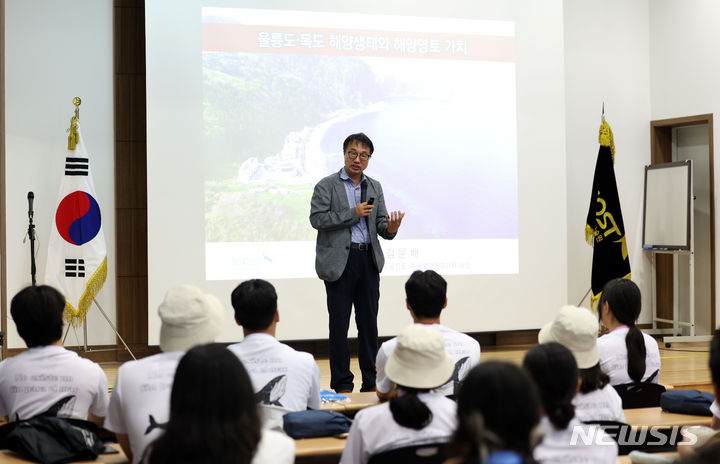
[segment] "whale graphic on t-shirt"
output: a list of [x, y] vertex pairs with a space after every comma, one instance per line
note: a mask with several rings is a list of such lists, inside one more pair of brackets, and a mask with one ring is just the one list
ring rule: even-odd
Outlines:
[[279, 401], [285, 393], [287, 381], [287, 375], [281, 375], [274, 378], [269, 382], [259, 391], [256, 394], [260, 403], [267, 405], [274, 405], [282, 407], [284, 406]]
[[145, 435], [149, 434], [149, 433], [155, 429], [159, 429], [164, 430], [167, 426], [167, 422], [165, 423], [158, 423], [152, 415], [149, 415], [149, 425], [145, 431]]
[[469, 356], [467, 356], [460, 359], [456, 362], [452, 375], [450, 379], [445, 385], [449, 385], [452, 381], [453, 387], [452, 394], [457, 394], [460, 382], [466, 375], [471, 366], [468, 364]]

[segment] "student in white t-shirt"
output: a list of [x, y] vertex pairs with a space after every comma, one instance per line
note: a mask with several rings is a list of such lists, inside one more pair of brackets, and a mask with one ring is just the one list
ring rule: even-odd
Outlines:
[[[532, 463], [533, 432], [540, 420], [540, 401], [536, 386], [527, 371], [515, 364], [503, 361], [485, 361], [472, 369], [462, 382], [457, 397], [458, 426], [447, 448], [446, 455], [453, 457], [444, 464], [472, 464], [496, 462], [509, 463]], [[483, 450], [488, 454], [483, 460]]]
[[542, 440], [535, 448], [533, 452], [534, 459], [540, 464], [557, 464], [571, 462], [577, 464], [615, 464], [618, 454], [618, 444], [598, 426], [581, 423], [575, 416], [575, 410], [572, 401], [579, 387], [579, 374], [574, 355], [564, 346], [555, 342], [538, 344], [528, 351], [523, 361], [523, 366], [530, 374], [537, 385], [545, 415], [540, 422], [540, 429], [543, 435]]
[[89, 360], [81, 358], [74, 352], [65, 349], [62, 345], [63, 317], [66, 299], [56, 290], [48, 285], [26, 287], [14, 296], [11, 302], [10, 311], [18, 331], [29, 349], [0, 363], [0, 416], [12, 421], [28, 419], [45, 412], [65, 399], [63, 406], [57, 411], [57, 416], [91, 420], [102, 427], [108, 404], [107, 378], [100, 366]]
[[249, 374], [263, 411], [266, 428], [282, 428], [282, 416], [288, 412], [320, 408], [320, 373], [312, 354], [297, 351], [278, 341], [275, 336], [279, 316], [276, 291], [270, 282], [259, 279], [244, 281], [236, 287], [231, 296], [232, 305], [235, 311], [235, 321], [243, 328], [244, 338], [242, 342], [234, 344], [228, 347], [240, 360]]
[[188, 285], [170, 287], [158, 309], [158, 314], [161, 320], [160, 345], [161, 353], [135, 361], [126, 362], [120, 367], [111, 398], [105, 428], [115, 433], [119, 443], [130, 461], [134, 463], [139, 463], [148, 444], [161, 435], [168, 421], [170, 412], [170, 394], [178, 363], [186, 351], [194, 346], [213, 342], [224, 326], [225, 311], [221, 303], [215, 296], [203, 293], [199, 288]]
[[544, 326], [539, 333], [538, 339], [540, 343], [557, 342], [568, 348], [574, 356], [580, 371], [580, 389], [575, 395], [572, 402], [575, 407], [575, 415], [581, 422], [598, 421], [607, 421], [626, 422], [621, 399], [619, 395], [609, 382], [609, 377], [601, 370], [599, 362], [599, 353], [597, 345], [597, 336], [599, 329], [599, 324], [596, 316], [586, 309], [568, 305], [561, 308], [553, 320]]
[[598, 305], [600, 321], [610, 332], [598, 338], [598, 344], [601, 368], [609, 376], [611, 385], [617, 385], [635, 382], [650, 382], [659, 383], [660, 357], [658, 344], [652, 337], [641, 332], [635, 325], [641, 310], [641, 293], [636, 284], [630, 280], [618, 278], [608, 282], [603, 288]]
[[717, 431], [718, 425], [718, 416], [720, 413], [717, 400], [720, 394], [720, 330], [716, 330], [714, 335], [710, 344], [710, 350], [709, 365], [713, 387], [713, 392], [716, 399], [712, 404], [710, 408], [713, 415], [712, 424], [712, 428], [703, 428], [695, 427], [687, 429], [683, 442], [679, 444], [677, 448], [680, 458], [680, 462], [686, 462], [694, 464], [715, 463], [720, 462], [720, 432]]
[[455, 363], [445, 350], [443, 336], [436, 328], [415, 323], [403, 330], [397, 337], [397, 344], [386, 364], [386, 374], [397, 386], [398, 394], [388, 402], [361, 410], [354, 418], [341, 459], [340, 464], [364, 464], [374, 455], [382, 452], [415, 445], [448, 442], [457, 423], [455, 402], [442, 395], [433, 393], [433, 389], [445, 383], [452, 374]]
[[185, 354], [178, 364], [170, 398], [170, 414], [165, 433], [149, 445], [143, 464], [203, 464], [207, 463], [220, 464], [292, 464], [295, 459], [295, 445], [293, 440], [282, 433], [262, 428], [255, 397], [250, 379], [241, 362], [222, 345], [212, 344], [193, 347]]
[[[455, 366], [451, 379], [444, 385], [439, 388], [437, 392], [444, 395], [454, 395], [459, 384], [464, 377], [480, 360], [480, 345], [474, 338], [440, 324], [441, 311], [447, 307], [447, 281], [436, 272], [432, 270], [422, 271], [418, 270], [412, 273], [405, 285], [406, 297], [406, 304], [414, 323], [429, 325], [437, 329], [443, 334], [446, 350], [454, 360]], [[388, 378], [385, 372], [385, 365], [398, 340], [394, 338], [383, 343], [378, 351], [376, 359], [376, 367], [377, 375], [376, 382], [377, 394], [380, 399], [387, 399], [393, 395], [394, 384]]]

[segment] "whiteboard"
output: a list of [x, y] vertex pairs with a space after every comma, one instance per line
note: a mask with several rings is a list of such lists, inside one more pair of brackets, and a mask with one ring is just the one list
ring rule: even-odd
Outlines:
[[645, 166], [644, 212], [643, 219], [643, 248], [651, 250], [690, 250], [691, 244], [690, 240], [692, 223], [691, 217], [692, 205], [692, 160], [686, 160], [677, 162], [651, 165]]

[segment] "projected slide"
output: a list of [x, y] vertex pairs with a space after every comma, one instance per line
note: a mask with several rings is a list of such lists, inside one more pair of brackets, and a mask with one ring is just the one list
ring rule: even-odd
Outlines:
[[205, 271], [207, 280], [314, 277], [315, 232], [308, 220], [313, 187], [319, 179], [343, 168], [342, 141], [351, 133], [365, 131], [376, 147], [365, 174], [382, 182], [387, 209], [407, 212], [397, 239], [381, 242], [387, 259], [383, 275], [406, 275], [413, 270], [432, 268], [445, 275], [478, 274], [514, 274], [519, 272], [516, 89], [513, 22], [222, 8], [202, 8], [203, 155], [205, 223]]

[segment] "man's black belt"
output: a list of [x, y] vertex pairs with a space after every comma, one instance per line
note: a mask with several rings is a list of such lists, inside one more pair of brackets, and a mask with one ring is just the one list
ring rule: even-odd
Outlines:
[[361, 251], [369, 251], [370, 249], [370, 243], [351, 243], [351, 248], [354, 249]]

